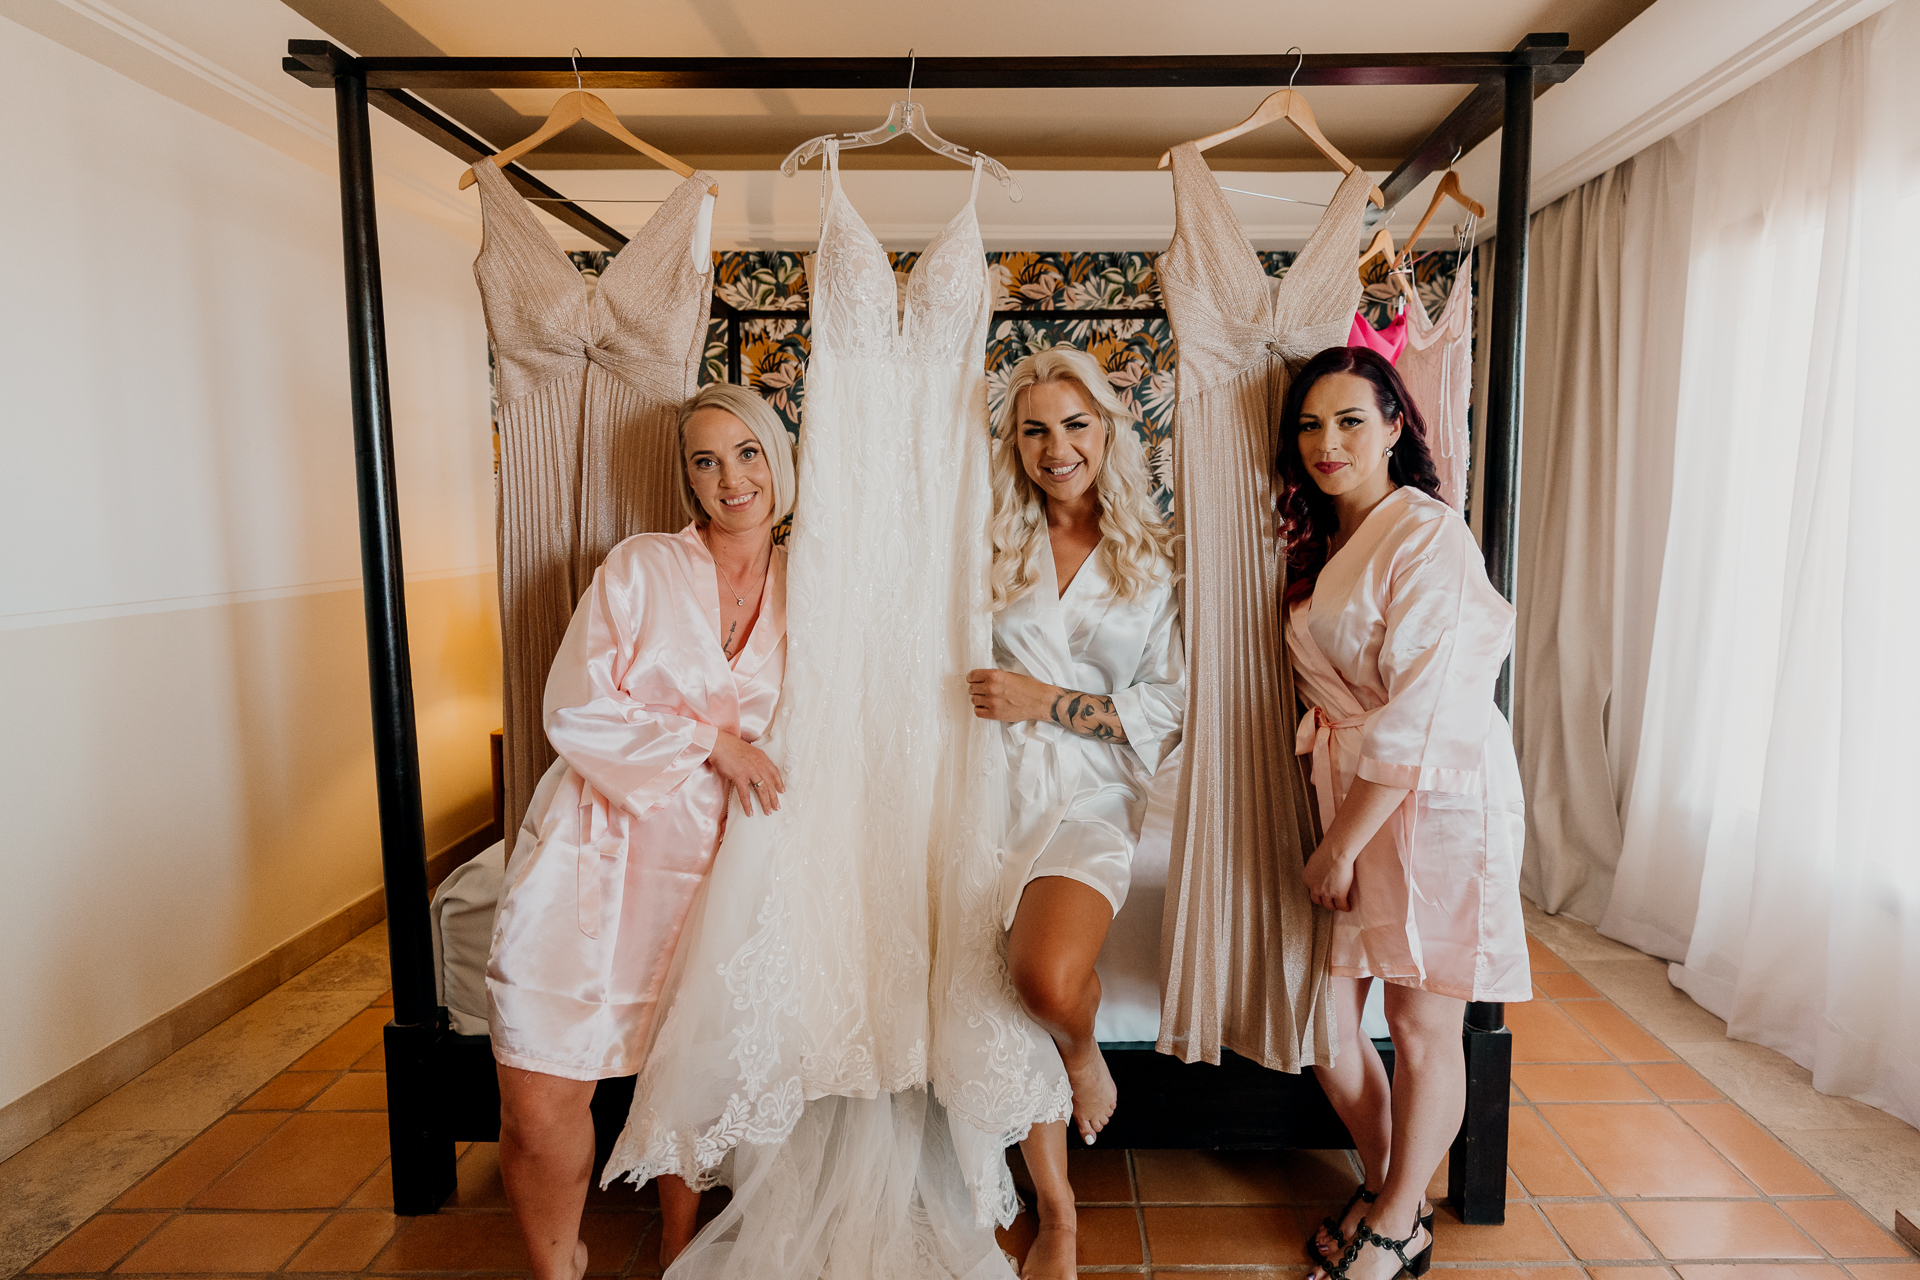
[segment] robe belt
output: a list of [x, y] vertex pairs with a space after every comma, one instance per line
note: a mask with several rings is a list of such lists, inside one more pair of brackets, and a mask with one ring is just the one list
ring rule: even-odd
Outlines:
[[623, 857], [627, 849], [628, 821], [625, 809], [603, 796], [582, 778], [580, 803], [578, 809], [577, 874], [578, 924], [585, 936], [598, 939], [603, 921], [602, 880], [603, 859]]
[[[1338, 719], [1317, 705], [1302, 717], [1296, 736], [1296, 754], [1312, 753], [1311, 775], [1319, 801], [1323, 835], [1331, 823], [1335, 808], [1332, 761], [1333, 734], [1364, 728], [1371, 712]], [[1411, 794], [1387, 821], [1403, 823], [1404, 869], [1409, 905], [1409, 926], [1412, 927], [1411, 904], [1416, 899], [1430, 906], [1438, 905], [1418, 886], [1413, 867], [1414, 841], [1417, 824], [1417, 803], [1408, 804], [1414, 798]]]
[[1332, 760], [1333, 733], [1363, 728], [1370, 714], [1363, 712], [1346, 718], [1336, 718], [1316, 704], [1302, 718], [1296, 736], [1296, 754], [1311, 753], [1311, 778], [1318, 796], [1323, 833], [1331, 824], [1336, 808], [1334, 792]]

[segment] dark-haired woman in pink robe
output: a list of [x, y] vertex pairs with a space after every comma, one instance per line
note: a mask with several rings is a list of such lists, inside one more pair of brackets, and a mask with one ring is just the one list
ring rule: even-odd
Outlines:
[[[1372, 349], [1339, 346], [1320, 353], [1297, 374], [1283, 408], [1279, 465], [1288, 561], [1286, 638], [1304, 711], [1296, 744], [1310, 765], [1324, 835], [1303, 871], [1313, 902], [1335, 912], [1329, 985], [1337, 1027], [1334, 1062], [1315, 1071], [1359, 1149], [1367, 1175], [1342, 1216], [1329, 1218], [1309, 1248], [1332, 1280], [1390, 1280], [1403, 1269], [1421, 1276], [1432, 1260], [1432, 1229], [1423, 1194], [1462, 1121], [1465, 1093], [1462, 1022], [1466, 1001], [1526, 1001], [1532, 992], [1518, 884], [1524, 827], [1522, 791], [1509, 728], [1494, 703], [1495, 682], [1512, 644], [1514, 610], [1491, 585], [1468, 526], [1442, 500], [1419, 412], [1394, 368]], [[1385, 982], [1385, 1011], [1397, 1056], [1393, 1083], [1358, 1023], [1373, 980]]]

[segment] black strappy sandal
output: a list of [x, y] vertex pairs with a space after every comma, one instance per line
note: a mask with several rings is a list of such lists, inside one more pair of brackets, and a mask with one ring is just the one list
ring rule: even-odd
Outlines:
[[[1328, 1280], [1347, 1280], [1347, 1272], [1363, 1248], [1368, 1245], [1390, 1252], [1399, 1258], [1402, 1265], [1400, 1273], [1418, 1279], [1426, 1275], [1432, 1265], [1433, 1237], [1430, 1228], [1423, 1228], [1417, 1221], [1415, 1232], [1400, 1240], [1390, 1239], [1372, 1230], [1363, 1218], [1357, 1226], [1354, 1240], [1350, 1243], [1339, 1262], [1328, 1271]], [[1428, 1241], [1421, 1251], [1409, 1258], [1404, 1248], [1415, 1240], [1423, 1229], [1428, 1230]]]
[[[1337, 1215], [1329, 1215], [1323, 1219], [1322, 1226], [1331, 1237], [1345, 1243], [1342, 1225], [1346, 1216], [1356, 1204], [1362, 1202], [1371, 1205], [1377, 1201], [1379, 1193], [1369, 1190], [1363, 1182], [1357, 1187]], [[1316, 1234], [1307, 1238], [1306, 1253], [1318, 1266], [1331, 1267], [1331, 1262], [1319, 1246]]]
[[[1323, 1219], [1322, 1226], [1330, 1236], [1342, 1242], [1343, 1249], [1349, 1245], [1341, 1229], [1345, 1217], [1357, 1202], [1364, 1202], [1370, 1205], [1376, 1202], [1380, 1193], [1369, 1191], [1363, 1183], [1357, 1187], [1338, 1215], [1330, 1215]], [[1317, 1235], [1308, 1237], [1305, 1247], [1307, 1254], [1315, 1263], [1324, 1268], [1332, 1266], [1332, 1262], [1318, 1246]], [[1433, 1233], [1435, 1211], [1430, 1203], [1425, 1211], [1417, 1217], [1419, 1227], [1426, 1230], [1431, 1238]]]

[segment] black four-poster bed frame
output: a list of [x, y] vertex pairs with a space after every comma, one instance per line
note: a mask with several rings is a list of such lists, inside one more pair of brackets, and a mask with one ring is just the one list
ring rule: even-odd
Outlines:
[[[498, 1137], [498, 1089], [487, 1038], [455, 1035], [436, 997], [421, 789], [404, 596], [369, 117], [373, 105], [470, 164], [497, 151], [415, 94], [435, 88], [898, 88], [903, 79], [901, 60], [890, 58], [358, 58], [325, 41], [294, 40], [282, 67], [296, 80], [335, 90], [354, 435], [375, 759], [394, 1010], [384, 1032], [395, 1212], [434, 1213], [455, 1188], [455, 1143]], [[1532, 34], [1509, 53], [919, 59], [914, 78], [921, 87], [992, 88], [1461, 84], [1472, 90], [1381, 186], [1390, 211], [1427, 176], [1502, 129], [1482, 470], [1483, 548], [1491, 580], [1511, 600], [1514, 582], [1533, 100], [1584, 62], [1565, 34]], [[1128, 1100], [1103, 1136], [1117, 1148], [1345, 1148], [1352, 1144], [1309, 1071], [1290, 1077], [1225, 1053], [1220, 1067], [1182, 1064], [1143, 1045], [1109, 1046], [1112, 1072]], [[1465, 1223], [1504, 1221], [1511, 1043], [1500, 1004], [1474, 1003], [1466, 1013], [1467, 1109], [1450, 1158], [1448, 1198]], [[613, 251], [626, 242], [622, 234], [514, 163], [505, 176], [557, 218]], [[607, 1081], [595, 1098], [603, 1146], [625, 1117], [630, 1081]], [[751, 316], [716, 301], [715, 315], [729, 320], [729, 378], [738, 381], [738, 322]], [[1510, 667], [1497, 688], [1502, 710], [1510, 706]]]

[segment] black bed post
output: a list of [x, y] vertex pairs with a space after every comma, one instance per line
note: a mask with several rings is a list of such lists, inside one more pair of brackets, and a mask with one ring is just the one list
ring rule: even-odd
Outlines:
[[[1566, 44], [1563, 36], [1554, 45], [1532, 35], [1514, 51], [1516, 64], [1505, 74], [1486, 417], [1483, 549], [1489, 577], [1508, 601], [1514, 597], [1527, 279], [1534, 60], [1551, 57]], [[1498, 1224], [1505, 1216], [1512, 1046], [1501, 1003], [1475, 1002], [1468, 1005], [1464, 1035], [1467, 1080], [1466, 1115], [1449, 1157], [1448, 1196], [1463, 1223]], [[1495, 697], [1503, 713], [1511, 715], [1512, 665], [1510, 658], [1500, 674]]]
[[395, 1212], [405, 1214], [433, 1213], [452, 1191], [455, 1177], [453, 1142], [432, 1124], [430, 1054], [446, 1015], [437, 1005], [433, 973], [420, 776], [405, 608], [367, 96], [366, 77], [351, 64], [334, 68], [341, 189], [351, 390], [374, 751], [394, 1013], [384, 1032]]

